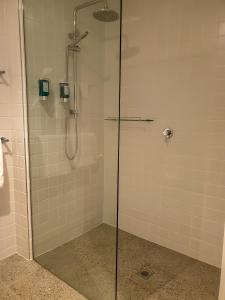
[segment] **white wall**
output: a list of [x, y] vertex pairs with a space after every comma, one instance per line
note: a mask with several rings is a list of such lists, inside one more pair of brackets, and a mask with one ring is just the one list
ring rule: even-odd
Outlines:
[[5, 182], [4, 187], [0, 189], [0, 259], [1, 259], [17, 252], [27, 258], [29, 258], [29, 249], [27, 199], [25, 171], [24, 125], [23, 120], [22, 85], [21, 66], [20, 42], [19, 33], [18, 6], [17, 0], [2, 0], [0, 3], [0, 42], [1, 46], [0, 53], [0, 70], [5, 70], [6, 72], [0, 79], [0, 136], [5, 136], [11, 141], [3, 146], [4, 152], [4, 172]]
[[[151, 117], [156, 121], [151, 124], [133, 124], [121, 123], [120, 196], [120, 228], [146, 239], [217, 266], [221, 266], [222, 247], [225, 216], [225, 141], [224, 137], [225, 125], [225, 63], [225, 2], [217, 0], [148, 1], [123, 0], [123, 46], [121, 115]], [[168, 126], [174, 129], [174, 136], [170, 143], [166, 144], [162, 136], [162, 130]]]

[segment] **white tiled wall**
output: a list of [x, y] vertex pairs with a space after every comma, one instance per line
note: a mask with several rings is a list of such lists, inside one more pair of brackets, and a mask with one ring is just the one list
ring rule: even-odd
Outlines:
[[[137, 1], [124, 0], [122, 82], [121, 115], [151, 117], [156, 121], [151, 124], [121, 124], [120, 209], [120, 227], [136, 235], [217, 266], [221, 265], [221, 260], [225, 214], [225, 92], [225, 2], [218, 0], [151, 1], [147, 0]], [[162, 132], [167, 127], [174, 128], [174, 136], [170, 143], [165, 143]]]
[[0, 136], [4, 136], [10, 139], [10, 142], [3, 146], [4, 150], [5, 185], [0, 191], [0, 259], [17, 252], [27, 258], [29, 258], [28, 220], [27, 209], [27, 196], [26, 192], [25, 163], [24, 134], [23, 112], [22, 93], [21, 60], [20, 53], [19, 25], [18, 14], [18, 4], [16, 0], [1, 0], [0, 5], [0, 69], [7, 71], [0, 79]]

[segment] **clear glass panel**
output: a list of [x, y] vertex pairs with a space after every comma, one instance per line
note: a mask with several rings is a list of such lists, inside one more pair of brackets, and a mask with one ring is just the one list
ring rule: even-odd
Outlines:
[[[225, 67], [225, 2], [220, 0], [173, 0], [137, 1], [123, 0], [122, 82], [121, 97], [121, 117], [137, 117], [155, 119], [152, 123], [138, 122], [121, 122], [119, 224], [120, 231], [119, 238], [118, 295], [120, 300], [137, 299], [193, 299], [198, 300], [208, 299], [217, 300], [219, 283], [225, 218], [225, 191], [224, 187], [225, 169], [225, 141], [224, 137], [225, 121]], [[171, 128], [175, 134], [171, 134], [167, 128]]]
[[[33, 250], [35, 260], [88, 298], [95, 300], [115, 299], [116, 259], [117, 190], [118, 142], [119, 86], [120, 36], [120, 0], [108, 1], [108, 11], [104, 5], [104, 1], [48, 0], [24, 0], [24, 21], [26, 60], [30, 162], [33, 242]], [[115, 122], [108, 121], [106, 117], [117, 117]], [[74, 17], [76, 17], [76, 26], [74, 32]], [[98, 13], [93, 14], [98, 9]]]

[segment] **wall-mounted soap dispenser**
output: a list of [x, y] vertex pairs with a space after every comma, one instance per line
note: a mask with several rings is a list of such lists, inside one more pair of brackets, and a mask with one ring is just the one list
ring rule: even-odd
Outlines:
[[47, 79], [39, 79], [39, 94], [40, 100], [45, 101], [48, 99], [49, 93], [49, 80]]
[[69, 102], [70, 93], [69, 84], [66, 82], [61, 82], [59, 83], [60, 93], [60, 98], [61, 102], [65, 103]]

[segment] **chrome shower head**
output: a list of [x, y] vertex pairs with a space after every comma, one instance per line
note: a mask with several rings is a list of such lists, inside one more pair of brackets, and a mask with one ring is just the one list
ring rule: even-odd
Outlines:
[[84, 32], [84, 33], [77, 36], [74, 42], [76, 43], [74, 44], [77, 44], [82, 40], [88, 35], [88, 31]]
[[80, 51], [80, 47], [79, 44], [81, 40], [85, 38], [88, 34], [88, 31], [87, 31], [82, 34], [77, 33], [75, 37], [73, 33], [69, 33], [69, 38], [74, 41], [72, 43], [68, 45], [68, 49], [69, 51], [78, 52]]
[[83, 39], [88, 35], [88, 31], [84, 32], [83, 34], [81, 34], [78, 32], [75, 33], [77, 34], [71, 33], [68, 34], [69, 39], [73, 40], [73, 41], [76, 45]]
[[109, 9], [106, 5], [106, 7], [96, 10], [93, 14], [94, 18], [100, 21], [105, 22], [113, 22], [119, 19], [119, 16], [117, 12], [111, 9]]

